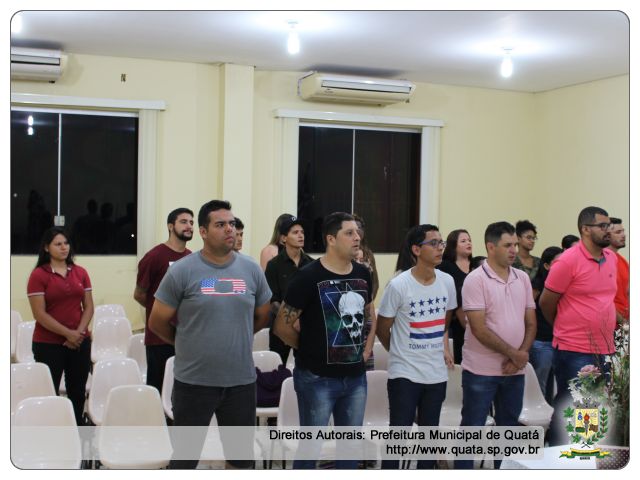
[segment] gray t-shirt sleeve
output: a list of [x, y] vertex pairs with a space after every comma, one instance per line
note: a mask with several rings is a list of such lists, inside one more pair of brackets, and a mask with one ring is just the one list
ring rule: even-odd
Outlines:
[[256, 280], [256, 292], [255, 307], [259, 307], [270, 302], [272, 296], [272, 292], [270, 288], [266, 279], [265, 275], [260, 267], [256, 263], [254, 270], [254, 276]]
[[180, 275], [176, 275], [176, 271], [170, 267], [161, 282], [154, 296], [157, 299], [175, 309], [177, 309], [181, 301], [184, 294], [184, 289], [181, 285], [182, 282], [179, 281]]

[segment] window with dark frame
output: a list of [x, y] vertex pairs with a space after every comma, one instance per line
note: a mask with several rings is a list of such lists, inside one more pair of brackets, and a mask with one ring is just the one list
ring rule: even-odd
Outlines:
[[397, 253], [408, 229], [418, 223], [420, 198], [420, 164], [421, 134], [415, 132], [301, 125], [299, 129], [298, 190], [298, 216], [305, 220], [305, 250], [312, 253], [324, 252], [321, 232], [322, 218], [333, 211], [355, 212], [365, 220], [367, 242], [373, 251], [383, 253]]
[[63, 226], [69, 232], [75, 252], [79, 254], [110, 255], [135, 255], [137, 242], [136, 217], [137, 206], [138, 118], [131, 115], [123, 116], [105, 112], [63, 112], [17, 109], [11, 111], [11, 254], [36, 254], [43, 232], [54, 224]]

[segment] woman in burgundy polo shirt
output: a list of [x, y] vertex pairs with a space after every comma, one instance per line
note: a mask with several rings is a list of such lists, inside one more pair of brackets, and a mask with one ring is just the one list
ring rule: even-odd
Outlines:
[[27, 289], [29, 301], [36, 323], [33, 339], [32, 349], [36, 361], [47, 364], [50, 369], [54, 386], [57, 394], [61, 377], [64, 371], [67, 394], [72, 402], [77, 423], [81, 426], [85, 397], [85, 387], [91, 364], [90, 354], [91, 346], [89, 334], [87, 327], [94, 311], [90, 280], [86, 270], [73, 263], [73, 254], [66, 232], [61, 227], [53, 227], [45, 232], [40, 247], [37, 264], [30, 276]]

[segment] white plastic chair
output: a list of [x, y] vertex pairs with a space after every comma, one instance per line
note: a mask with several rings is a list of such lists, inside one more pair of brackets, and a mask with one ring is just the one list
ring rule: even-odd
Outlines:
[[14, 415], [19, 403], [24, 399], [32, 397], [51, 396], [56, 395], [49, 367], [43, 363], [30, 362], [32, 363], [17, 363], [11, 365], [11, 377], [10, 381], [11, 401], [11, 414]]
[[104, 317], [95, 322], [92, 333], [91, 358], [93, 363], [103, 360], [126, 358], [129, 345], [129, 339], [132, 335], [130, 321], [124, 317]]
[[253, 348], [251, 349], [254, 351], [269, 351], [269, 328], [264, 328], [254, 334]]
[[540, 426], [544, 427], [545, 431], [549, 428], [550, 423], [553, 412], [553, 408], [547, 403], [541, 390], [533, 366], [528, 362], [525, 368], [525, 378], [523, 406], [519, 419], [520, 423], [527, 426]]
[[387, 370], [388, 365], [389, 353], [380, 342], [376, 341], [373, 346], [374, 366], [374, 370]]
[[363, 425], [367, 427], [389, 427], [389, 405], [387, 389], [388, 372], [383, 370], [366, 371], [367, 383], [367, 397], [366, 401]]
[[147, 371], [147, 364], [146, 351], [144, 343], [144, 333], [133, 334], [129, 339], [129, 343], [127, 353], [127, 357], [136, 360], [142, 376], [144, 384], [146, 383]]
[[123, 305], [119, 304], [104, 304], [100, 305], [97, 305], [94, 310], [94, 323], [99, 319], [106, 317], [126, 317], [126, 314]]
[[21, 322], [22, 322], [22, 318], [19, 312], [15, 310], [11, 310], [11, 319], [10, 342], [11, 356], [12, 362], [15, 357], [17, 340], [17, 336], [18, 328]]
[[162, 397], [162, 403], [165, 415], [172, 420], [174, 419], [173, 415], [172, 406], [172, 401], [171, 397], [173, 388], [174, 380], [174, 361], [175, 357], [173, 356], [166, 360], [163, 381], [161, 399]]
[[[80, 469], [82, 457], [80, 438], [71, 401], [67, 398], [54, 396], [45, 396], [23, 399], [19, 404], [14, 416], [14, 428], [12, 429], [11, 458], [16, 467], [24, 469]], [[65, 427], [52, 429], [33, 429], [20, 427]]]
[[124, 385], [142, 385], [142, 379], [136, 362], [133, 359], [125, 358], [124, 359], [99, 361], [94, 367], [92, 385], [88, 401], [88, 415], [92, 422], [98, 426], [102, 424], [108, 395], [112, 388]]
[[[108, 395], [104, 413], [103, 423], [98, 435], [98, 444], [99, 458], [102, 464], [108, 468], [137, 469], [150, 469], [167, 467], [173, 452], [160, 397], [156, 387], [144, 385], [126, 385], [112, 388]], [[115, 428], [117, 427], [156, 427], [154, 428]]]
[[286, 364], [286, 368], [287, 368], [293, 372], [295, 365], [294, 348], [290, 349]]
[[[281, 357], [278, 353], [270, 351], [253, 351], [253, 359], [255, 366], [263, 372], [270, 372], [278, 368], [282, 363]], [[278, 406], [273, 407], [256, 407], [256, 415], [260, 422], [269, 418], [277, 417], [278, 413]]]
[[22, 363], [35, 362], [32, 349], [33, 334], [36, 322], [34, 321], [27, 321], [19, 323], [16, 338], [16, 345], [15, 358], [17, 363]]

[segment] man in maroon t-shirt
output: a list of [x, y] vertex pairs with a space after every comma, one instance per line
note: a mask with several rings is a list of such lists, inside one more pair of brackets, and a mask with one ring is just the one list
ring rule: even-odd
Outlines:
[[[147, 384], [155, 387], [161, 392], [164, 375], [164, 370], [167, 359], [175, 355], [174, 346], [166, 343], [154, 334], [148, 327], [148, 321], [154, 302], [154, 295], [169, 266], [176, 261], [191, 253], [186, 247], [186, 242], [192, 239], [193, 231], [193, 212], [186, 208], [179, 208], [174, 210], [168, 215], [167, 224], [169, 235], [169, 239], [150, 250], [139, 262], [136, 286], [134, 292], [134, 299], [146, 309], [145, 323], [145, 340], [147, 363]], [[174, 317], [171, 322], [176, 323], [178, 319]]]

